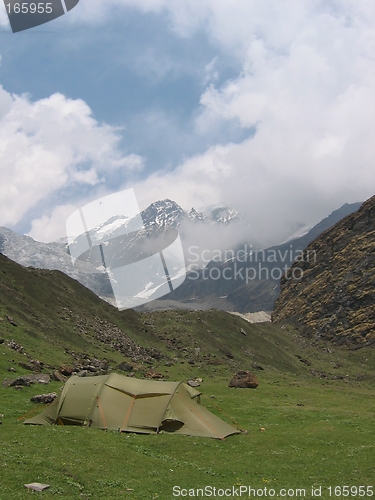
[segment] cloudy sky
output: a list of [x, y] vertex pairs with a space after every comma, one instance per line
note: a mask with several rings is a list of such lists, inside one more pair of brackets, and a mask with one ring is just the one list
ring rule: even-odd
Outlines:
[[71, 12], [47, 24], [16, 34], [11, 33], [3, 2], [0, 6], [0, 224], [41, 241], [51, 241], [65, 234], [65, 219], [79, 206], [104, 195], [133, 186], [141, 209], [157, 199], [171, 198], [187, 210], [220, 203], [233, 207], [245, 214], [248, 237], [267, 245], [280, 242], [302, 224], [314, 224], [344, 203], [363, 201], [375, 193], [375, 2], [369, 0], [125, 0], [81, 0]]

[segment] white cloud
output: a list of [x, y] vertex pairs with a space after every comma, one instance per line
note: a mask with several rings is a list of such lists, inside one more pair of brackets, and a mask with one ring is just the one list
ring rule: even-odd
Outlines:
[[68, 99], [61, 94], [54, 94], [48, 98], [33, 102], [26, 96], [12, 96], [0, 88], [0, 171], [2, 181], [0, 187], [0, 225], [13, 225], [19, 222], [29, 209], [36, 206], [40, 201], [57, 194], [60, 189], [87, 185], [92, 186], [104, 181], [107, 174], [120, 169], [126, 171], [139, 170], [142, 166], [142, 160], [138, 155], [122, 156], [118, 148], [119, 135], [116, 129], [107, 125], [98, 123], [93, 117], [90, 109], [84, 101]]
[[59, 206], [53, 209], [52, 213], [48, 216], [44, 214], [41, 218], [32, 220], [31, 231], [27, 234], [37, 241], [50, 242], [55, 241], [62, 237], [66, 234], [66, 220], [77, 208], [76, 206], [68, 204]]
[[[282, 8], [275, 2], [249, 2], [235, 1], [225, 6], [207, 0], [204, 4], [209, 7], [212, 16], [207, 28], [211, 35], [233, 50], [241, 44], [243, 49], [243, 66], [241, 74], [218, 88], [211, 84], [201, 97], [202, 112], [197, 121], [197, 128], [211, 127], [216, 121], [237, 119], [244, 128], [256, 127], [256, 135], [237, 145], [212, 146], [205, 154], [190, 159], [173, 172], [154, 176], [144, 183], [145, 190], [156, 197], [158, 192], [184, 203], [199, 205], [206, 196], [207, 203], [225, 202], [243, 210], [254, 223], [248, 232], [256, 234], [266, 245], [281, 241], [300, 222], [313, 223], [345, 202], [361, 201], [375, 193], [374, 165], [375, 161], [375, 148], [372, 135], [375, 128], [375, 70], [374, 59], [375, 35], [375, 6], [369, 2], [286, 2]], [[183, 7], [169, 7], [185, 27], [195, 22], [188, 8], [201, 9], [193, 2], [186, 2]]]
[[[153, 12], [168, 16], [174, 33], [182, 37], [194, 36], [198, 30], [204, 30], [216, 51], [241, 61], [242, 69], [238, 75], [220, 85], [213, 58], [206, 68], [206, 82], [211, 85], [201, 95], [201, 112], [196, 121], [196, 131], [209, 137], [209, 129], [222, 122], [236, 119], [246, 131], [255, 128], [256, 133], [239, 144], [212, 144], [205, 153], [190, 158], [172, 171], [159, 172], [134, 185], [142, 208], [156, 199], [173, 198], [185, 208], [225, 202], [247, 213], [252, 226], [247, 230], [268, 245], [282, 240], [300, 223], [313, 223], [343, 203], [363, 200], [375, 192], [374, 164], [375, 94], [375, 3], [369, 0], [284, 0], [232, 0], [227, 2], [215, 0], [106, 0], [83, 0], [67, 17], [72, 22], [105, 22], [115, 15], [118, 20], [132, 8], [144, 13]], [[84, 101], [72, 101], [59, 94], [33, 104], [24, 97], [10, 98], [8, 94], [0, 92], [0, 115], [5, 114], [0, 123], [0, 144], [10, 144], [9, 152], [1, 166], [9, 188], [1, 198], [1, 215], [10, 221], [18, 220], [35, 201], [78, 179], [87, 184], [101, 182], [106, 162], [114, 168], [140, 170], [144, 160], [134, 154], [125, 159], [116, 151], [117, 132], [110, 127], [97, 124]], [[163, 125], [158, 119], [155, 124], [156, 135]], [[32, 181], [34, 193], [29, 193], [26, 188]]]

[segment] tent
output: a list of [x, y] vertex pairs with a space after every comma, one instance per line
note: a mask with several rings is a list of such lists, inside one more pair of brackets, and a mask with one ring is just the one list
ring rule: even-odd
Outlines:
[[108, 375], [83, 378], [74, 375], [68, 379], [57, 398], [40, 414], [23, 422], [27, 424], [46, 425], [50, 424], [69, 425], [84, 425], [97, 428], [116, 430], [120, 432], [153, 433], [163, 432], [224, 439], [226, 436], [240, 432], [200, 405], [200, 392], [181, 382], [171, 382], [143, 380], [124, 376], [114, 373]]

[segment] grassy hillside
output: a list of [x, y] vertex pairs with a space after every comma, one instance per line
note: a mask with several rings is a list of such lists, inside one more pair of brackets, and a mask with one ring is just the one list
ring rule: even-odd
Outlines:
[[[72, 363], [85, 354], [109, 361], [110, 369], [115, 370], [121, 361], [130, 361], [138, 378], [151, 370], [159, 371], [168, 380], [183, 380], [201, 376], [202, 404], [232, 425], [248, 432], [227, 438], [224, 442], [201, 438], [167, 435], [150, 436], [128, 435], [77, 427], [32, 427], [23, 425], [24, 419], [41, 411], [42, 406], [30, 402], [30, 396], [43, 392], [58, 391], [62, 384], [58, 382], [16, 389], [0, 386], [1, 440], [0, 465], [0, 499], [12, 500], [31, 497], [22, 484], [36, 481], [49, 484], [51, 488], [40, 494], [45, 498], [84, 499], [173, 499], [173, 485], [183, 488], [249, 486], [259, 489], [306, 489], [305, 498], [311, 498], [311, 487], [324, 487], [321, 498], [329, 498], [326, 487], [346, 484], [374, 486], [374, 436], [375, 387], [374, 372], [375, 350], [370, 347], [353, 350], [303, 338], [292, 328], [266, 324], [251, 325], [241, 318], [221, 311], [171, 311], [150, 313], [120, 312], [62, 273], [23, 268], [0, 255], [0, 342], [0, 379], [30, 372], [24, 366], [33, 359], [43, 362], [42, 371], [50, 372], [62, 363]], [[260, 384], [256, 390], [227, 388], [230, 378], [237, 369], [250, 369], [256, 373]], [[13, 348], [17, 344], [22, 346], [22, 352]]]

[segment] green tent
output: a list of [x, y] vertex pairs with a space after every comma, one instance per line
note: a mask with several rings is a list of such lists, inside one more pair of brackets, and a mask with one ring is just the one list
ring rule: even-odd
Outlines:
[[54, 424], [65, 425], [84, 425], [102, 429], [118, 430], [119, 432], [156, 433], [162, 431], [188, 435], [209, 437], [222, 439], [229, 435], [239, 432], [203, 407], [199, 400], [201, 393], [181, 382], [171, 382], [142, 380], [113, 373], [108, 375], [83, 378], [76, 376], [69, 378], [54, 402], [38, 415], [25, 421], [25, 424], [50, 425]]

